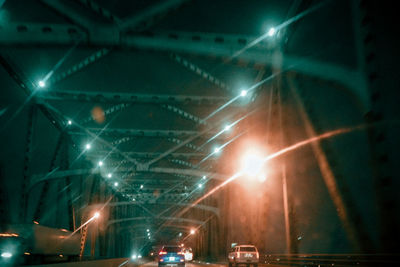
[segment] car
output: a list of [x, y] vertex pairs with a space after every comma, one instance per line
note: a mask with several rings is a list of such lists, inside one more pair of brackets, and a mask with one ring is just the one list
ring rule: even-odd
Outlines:
[[259, 258], [259, 254], [257, 248], [253, 245], [235, 245], [231, 250], [228, 255], [228, 257], [229, 267], [235, 266], [244, 265], [248, 266], [253, 265], [253, 267], [258, 267]]
[[192, 248], [185, 248], [183, 249], [185, 260], [186, 262], [194, 260], [193, 259], [193, 255]]
[[181, 247], [172, 245], [165, 245], [167, 246], [163, 246], [158, 255], [158, 266], [160, 267], [165, 266], [169, 266], [184, 267], [185, 265], [185, 261], [184, 252], [183, 252]]

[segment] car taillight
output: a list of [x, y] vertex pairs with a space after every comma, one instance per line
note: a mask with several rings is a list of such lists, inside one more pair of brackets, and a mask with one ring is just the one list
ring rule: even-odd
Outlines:
[[259, 253], [257, 251], [256, 254], [257, 259], [259, 259]]
[[236, 257], [239, 258], [240, 257], [240, 253], [238, 252], [236, 252]]
[[166, 255], [168, 253], [165, 251], [161, 251], [160, 250], [159, 255]]

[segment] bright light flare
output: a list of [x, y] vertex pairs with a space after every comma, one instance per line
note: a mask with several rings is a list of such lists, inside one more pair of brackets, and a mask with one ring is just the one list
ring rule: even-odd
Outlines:
[[98, 164], [98, 166], [103, 166], [103, 161], [99, 161]]
[[135, 254], [131, 256], [131, 259], [135, 260], [137, 257], [137, 255]]
[[219, 153], [221, 149], [220, 147], [216, 147], [214, 150], [214, 153]]
[[6, 258], [10, 258], [14, 255], [10, 252], [3, 252], [2, 254], [1, 252], [1, 257]]
[[227, 125], [224, 127], [224, 131], [229, 131], [230, 130], [232, 126], [231, 125]]
[[100, 217], [100, 213], [99, 212], [95, 212], [93, 218], [95, 218], [96, 219]]
[[258, 175], [262, 169], [264, 164], [264, 159], [258, 152], [254, 151], [250, 151], [245, 154], [242, 159], [241, 169], [242, 173], [243, 173], [249, 176], [254, 177]]
[[268, 36], [272, 37], [273, 36], [276, 34], [276, 29], [273, 27], [271, 27], [268, 31]]
[[90, 145], [89, 143], [85, 145], [86, 150], [92, 149], [91, 148], [91, 143]]
[[110, 173], [108, 173], [107, 177], [110, 178], [112, 177], [112, 174]]
[[191, 229], [190, 232], [191, 235], [193, 235], [197, 232], [196, 231], [195, 229]]
[[45, 81], [41, 80], [38, 82], [38, 86], [41, 88], [44, 88], [46, 85]]
[[69, 119], [67, 123], [69, 124], [67, 125], [72, 125], [72, 121], [70, 120]]
[[115, 182], [114, 185], [116, 187], [120, 184], [117, 182]]
[[247, 90], [241, 90], [240, 96], [245, 97], [247, 94]]

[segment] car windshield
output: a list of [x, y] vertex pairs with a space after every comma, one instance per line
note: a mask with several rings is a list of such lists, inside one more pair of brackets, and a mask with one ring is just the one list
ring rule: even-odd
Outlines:
[[164, 249], [162, 249], [168, 253], [177, 253], [181, 251], [182, 250], [178, 247], [164, 247]]
[[248, 252], [252, 252], [256, 251], [256, 248], [254, 247], [240, 247], [240, 251]]

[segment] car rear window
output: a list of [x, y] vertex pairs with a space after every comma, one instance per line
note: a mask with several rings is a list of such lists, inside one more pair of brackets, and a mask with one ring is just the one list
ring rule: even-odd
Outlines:
[[240, 251], [249, 252], [255, 252], [256, 250], [256, 248], [254, 247], [240, 247]]
[[162, 249], [168, 253], [177, 253], [181, 251], [181, 248], [179, 247], [164, 247], [164, 249]]

